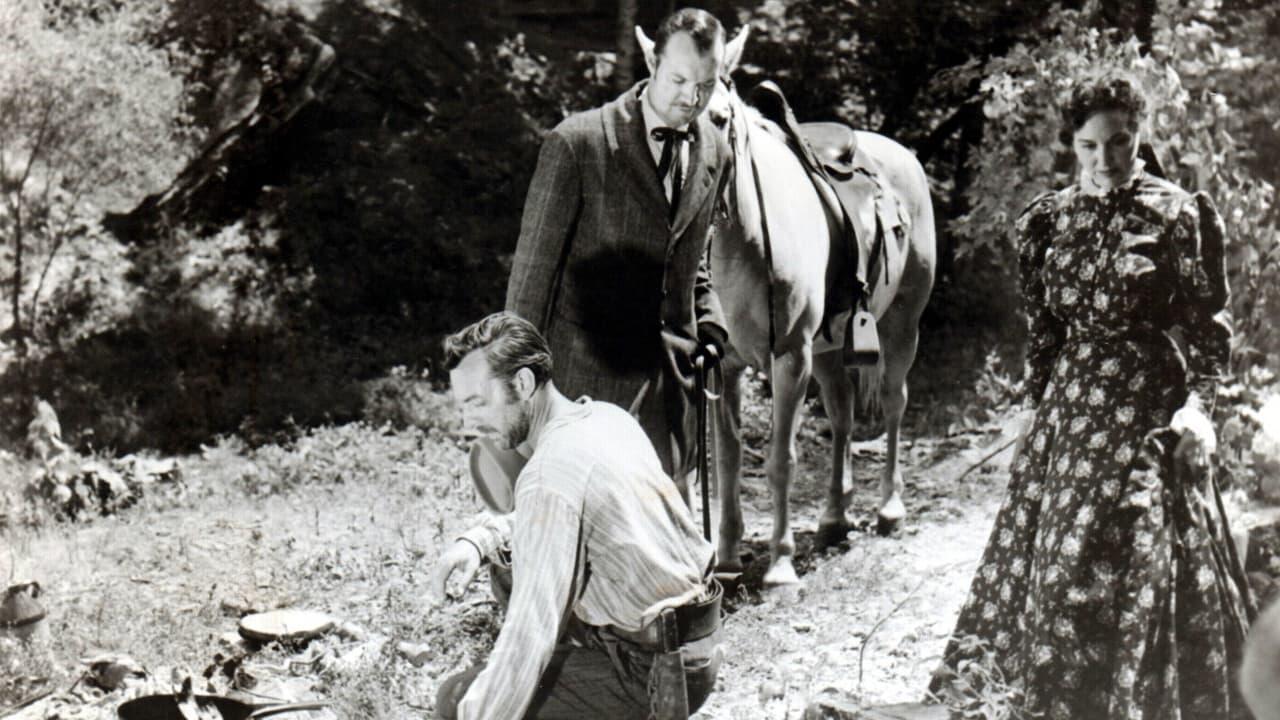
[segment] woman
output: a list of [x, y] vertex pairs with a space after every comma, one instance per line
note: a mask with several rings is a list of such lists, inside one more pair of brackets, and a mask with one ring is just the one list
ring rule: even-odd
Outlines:
[[1017, 221], [1023, 291], [1031, 327], [1026, 399], [1034, 414], [1011, 469], [1010, 485], [933, 690], [963, 687], [974, 678], [970, 661], [983, 654], [993, 659], [1001, 682], [1020, 689], [1025, 709], [1048, 719], [1248, 717], [1233, 685], [1252, 608], [1208, 466], [1215, 440], [1210, 420], [1216, 384], [1229, 356], [1228, 294], [1223, 263], [1224, 226], [1208, 196], [1188, 192], [1145, 171], [1138, 154], [1145, 101], [1131, 80], [1113, 77], [1079, 84], [1064, 112], [1080, 171], [1077, 184], [1036, 198]]

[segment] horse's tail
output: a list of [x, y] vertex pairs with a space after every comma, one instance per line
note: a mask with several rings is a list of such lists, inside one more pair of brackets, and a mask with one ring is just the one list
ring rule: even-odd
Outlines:
[[870, 421], [878, 418], [882, 411], [881, 392], [885, 368], [883, 352], [875, 367], [861, 367], [857, 369], [857, 410], [860, 417], [865, 421]]

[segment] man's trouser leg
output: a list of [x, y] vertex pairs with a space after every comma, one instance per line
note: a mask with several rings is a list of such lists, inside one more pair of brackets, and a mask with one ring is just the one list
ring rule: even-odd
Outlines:
[[[611, 720], [642, 720], [650, 715], [649, 673], [653, 660], [653, 652], [619, 641], [611, 654], [605, 647], [580, 647], [566, 644], [558, 646], [524, 717], [541, 719], [604, 718]], [[720, 658], [715, 647], [718, 643], [718, 634], [685, 647], [686, 682], [690, 712], [696, 711], [713, 691]], [[442, 684], [438, 694], [436, 716], [447, 720], [455, 719], [457, 705], [483, 667], [476, 666], [449, 678]]]

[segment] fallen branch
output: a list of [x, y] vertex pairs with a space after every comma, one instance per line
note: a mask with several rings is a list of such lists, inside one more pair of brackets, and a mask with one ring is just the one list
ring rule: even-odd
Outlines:
[[882, 625], [895, 614], [909, 601], [913, 598], [916, 594], [936, 573], [932, 573], [924, 578], [900, 601], [884, 615], [876, 621], [863, 639], [859, 649], [858, 662], [858, 695], [862, 695], [863, 672], [865, 651], [871, 639]]
[[955, 483], [959, 483], [973, 471], [986, 463], [1017, 442], [1018, 436], [1004, 443], [970, 466], [954, 480]]
[[863, 639], [858, 653], [858, 676], [857, 691], [860, 697], [862, 692], [864, 661], [865, 651], [869, 643], [879, 628], [893, 616], [913, 598], [927, 582], [965, 563], [953, 563], [937, 569], [927, 575], [884, 615], [876, 621]]
[[20, 710], [34, 704], [53, 693], [53, 689], [47, 689], [37, 693], [13, 706], [0, 710], [0, 718], [8, 717], [15, 714]]

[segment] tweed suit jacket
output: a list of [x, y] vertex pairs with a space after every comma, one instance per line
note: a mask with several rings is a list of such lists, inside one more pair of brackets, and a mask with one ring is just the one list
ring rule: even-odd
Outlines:
[[654, 377], [663, 366], [663, 332], [693, 340], [702, 322], [725, 328], [721, 307], [712, 286], [706, 258], [714, 207], [722, 186], [729, 149], [703, 113], [692, 126], [696, 136], [689, 150], [689, 166], [674, 221], [646, 139], [640, 99], [643, 81], [606, 105], [567, 118], [546, 136], [526, 199], [505, 307], [537, 325], [552, 346], [555, 384], [572, 398], [583, 395], [628, 407], [645, 381]]

